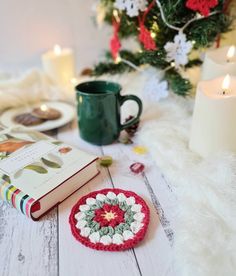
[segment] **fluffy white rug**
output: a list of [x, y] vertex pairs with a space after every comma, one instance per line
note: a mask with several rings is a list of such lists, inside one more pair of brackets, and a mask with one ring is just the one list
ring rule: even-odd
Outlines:
[[[175, 192], [178, 198], [178, 212], [176, 220], [174, 249], [175, 251], [175, 258], [178, 275], [191, 276], [236, 276], [236, 156], [231, 153], [221, 152], [207, 159], [202, 159], [196, 154], [189, 150], [188, 145], [191, 122], [191, 118], [193, 107], [193, 100], [174, 96], [168, 98], [159, 102], [149, 102], [145, 96], [145, 85], [153, 72], [149, 70], [142, 74], [138, 73], [124, 77], [118, 80], [125, 85], [125, 92], [135, 93], [143, 99], [144, 105], [144, 113], [141, 127], [137, 138], [150, 149], [150, 152], [157, 164], [172, 184]], [[130, 104], [126, 109], [126, 112], [133, 112], [134, 106]]]
[[150, 119], [146, 118], [145, 122], [139, 133], [139, 137], [150, 149], [150, 151], [157, 164], [175, 187], [174, 191], [176, 192], [179, 204], [178, 209], [177, 223], [175, 231], [175, 243], [174, 247], [175, 251], [176, 264], [181, 275], [192, 276], [220, 276], [224, 275], [231, 276], [236, 275], [236, 158], [233, 154], [227, 153], [219, 153], [211, 158], [203, 160], [188, 149], [188, 145], [190, 124], [190, 116], [188, 108], [188, 100], [185, 104], [174, 99], [169, 99], [164, 102], [158, 104], [156, 108], [160, 112]]

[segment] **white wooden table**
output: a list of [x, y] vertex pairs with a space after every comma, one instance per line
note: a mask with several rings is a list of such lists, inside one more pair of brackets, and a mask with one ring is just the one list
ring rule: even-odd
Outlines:
[[[172, 253], [173, 235], [173, 217], [176, 200], [169, 185], [160, 171], [152, 161], [149, 154], [141, 155], [134, 153], [132, 145], [116, 144], [100, 147], [90, 145], [79, 138], [76, 122], [74, 122], [52, 133], [57, 138], [99, 156], [104, 155], [112, 155], [114, 162], [111, 167], [102, 169], [101, 174], [70, 197], [38, 222], [34, 222], [23, 216], [17, 211], [1, 201], [0, 204], [0, 276], [57, 276], [131, 276], [174, 276]], [[114, 187], [134, 191], [143, 197], [149, 205], [151, 212], [151, 219], [149, 228], [145, 238], [137, 248], [123, 252], [105, 252], [92, 250], [77, 242], [71, 234], [68, 219], [71, 208], [81, 196], [91, 191], [109, 187]], [[136, 161], [145, 163], [146, 168], [144, 175], [135, 175], [130, 172], [129, 166]]]

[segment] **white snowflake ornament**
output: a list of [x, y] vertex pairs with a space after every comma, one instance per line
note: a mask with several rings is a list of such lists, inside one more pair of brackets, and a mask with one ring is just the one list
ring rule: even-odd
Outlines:
[[168, 86], [168, 82], [164, 80], [162, 81], [160, 81], [158, 76], [156, 75], [155, 75], [148, 79], [148, 80], [144, 90], [145, 96], [149, 101], [157, 102], [164, 98], [168, 97], [169, 93]]
[[173, 61], [175, 63], [175, 67], [179, 69], [180, 65], [186, 65], [188, 62], [188, 55], [192, 49], [193, 46], [191, 42], [189, 41], [187, 41], [186, 35], [183, 33], [181, 32], [174, 37], [174, 42], [167, 42], [165, 46], [164, 47], [167, 53], [167, 55], [166, 60], [169, 62]]
[[128, 16], [129, 15], [130, 17], [134, 17], [139, 15], [139, 11], [143, 11], [146, 9], [147, 5], [147, 0], [116, 0], [114, 5], [115, 7], [116, 8], [120, 10], [126, 10]]

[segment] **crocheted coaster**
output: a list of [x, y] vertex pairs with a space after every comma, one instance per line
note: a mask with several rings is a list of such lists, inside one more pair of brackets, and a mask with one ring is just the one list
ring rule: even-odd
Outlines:
[[73, 236], [79, 241], [86, 246], [97, 250], [116, 251], [126, 250], [133, 247], [141, 241], [144, 237], [149, 223], [150, 213], [148, 206], [143, 199], [133, 192], [119, 189], [105, 189], [93, 192], [92, 192], [81, 198], [72, 209], [69, 220]]

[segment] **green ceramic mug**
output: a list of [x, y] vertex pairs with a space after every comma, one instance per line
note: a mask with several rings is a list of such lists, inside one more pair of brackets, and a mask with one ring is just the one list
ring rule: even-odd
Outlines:
[[[81, 138], [88, 142], [98, 145], [103, 145], [110, 144], [118, 139], [120, 132], [138, 122], [140, 116], [142, 112], [142, 102], [137, 96], [131, 95], [120, 96], [120, 92], [122, 87], [117, 83], [106, 81], [87, 81], [76, 86], [77, 98], [77, 109], [79, 130]], [[138, 105], [138, 112], [137, 116], [124, 124], [121, 124], [120, 119], [120, 110], [123, 103], [128, 100], [134, 100]]]

